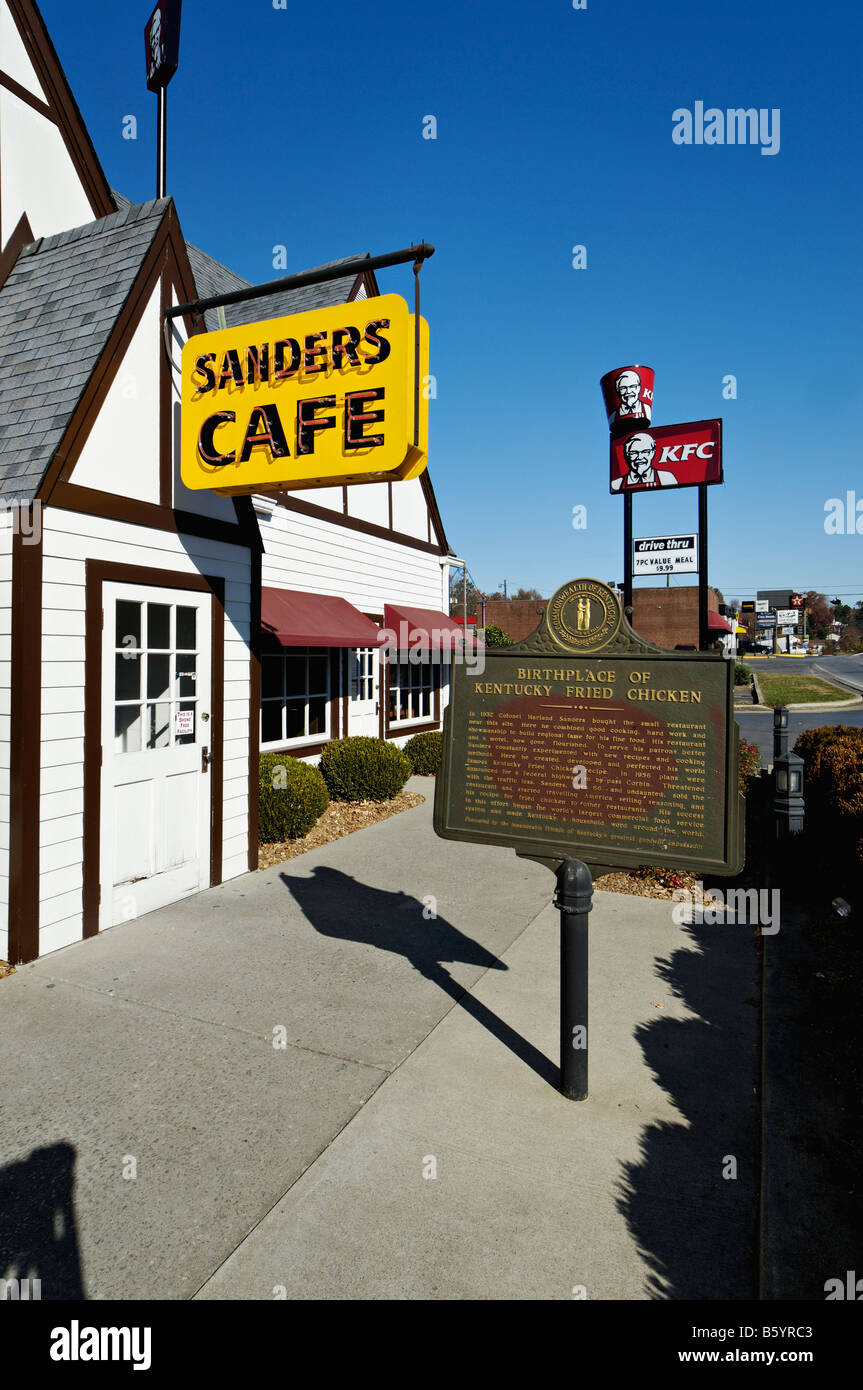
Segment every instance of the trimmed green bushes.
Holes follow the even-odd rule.
[[[427,732],[414,735],[405,745],[404,751],[410,762],[414,775],[435,775],[439,772],[442,759],[442,732]]]
[[[794,751],[804,759],[804,791],[807,825],[812,825],[831,855],[841,863],[843,859],[856,861],[858,868],[863,864],[863,729],[853,726],[829,725],[803,732],[794,744]]]
[[[302,837],[310,831],[329,804],[329,796],[325,782],[319,770],[285,754],[269,753],[260,756],[259,799],[259,843],[277,843]]]
[[[340,801],[390,800],[400,792],[411,773],[411,762],[404,752],[395,745],[373,737],[356,736],[332,741],[325,746],[320,759],[320,771],[332,798]]]

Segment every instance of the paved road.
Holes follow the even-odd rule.
[[[763,767],[772,763],[773,723],[771,713],[739,708],[735,712],[735,717],[743,737],[758,747],[761,754]],[[863,728],[863,705],[851,708],[808,713],[804,712],[792,712],[789,716],[792,746],[798,735],[808,728],[815,728],[830,724],[843,724]]]
[[[839,681],[863,694],[863,656],[836,655],[835,656],[798,658],[780,657],[756,661],[750,664],[757,674],[789,672],[800,674],[808,673],[825,679]],[[735,716],[742,735],[759,748],[764,766],[772,762],[772,716],[769,711],[737,707]],[[863,706],[849,708],[790,713],[791,745],[805,729],[832,724],[843,724],[863,728]]]

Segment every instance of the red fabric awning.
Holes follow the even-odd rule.
[[[366,648],[378,646],[383,635],[377,625],[341,597],[281,589],[263,587],[261,620],[262,634],[275,638],[283,646],[354,648]]]
[[[398,604],[385,604],[384,615],[384,627],[388,633],[395,633],[398,649],[403,651],[411,649],[438,651],[442,649],[452,651],[461,646],[465,638],[465,630],[462,625],[439,610],[430,610]],[[475,634],[470,633],[470,640],[476,640]]]
[[[717,612],[713,610],[708,610],[708,628],[711,630],[733,632],[733,628],[729,622]]]

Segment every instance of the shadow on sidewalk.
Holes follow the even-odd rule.
[[[558,1087],[558,1067],[456,981],[441,962],[456,962],[490,969],[507,970],[502,961],[441,917],[423,918],[424,902],[401,892],[390,892],[373,888],[327,866],[316,866],[310,878],[292,877],[283,872],[280,877],[315,930],[334,939],[359,942],[405,957],[417,972],[435,984],[552,1087]]]
[[[758,965],[761,946],[751,925],[729,921],[714,925],[693,924],[680,929],[690,945],[657,962],[657,974],[697,1017],[683,1020],[660,1016],[638,1027],[635,1034],[657,1083],[670,1096],[680,1116],[679,1122],[648,1124],[640,1138],[641,1162],[624,1164],[616,1202],[651,1273],[646,1282],[647,1297],[659,1300],[737,1300],[758,1298],[758,1232],[760,1161],[760,1006]]]
[[[70,1144],[61,1143],[33,1151],[28,1158],[0,1169],[0,1279],[23,1281],[37,1279],[41,1281],[40,1297],[44,1301],[86,1299],[79,1254],[73,1196],[76,1152]]]

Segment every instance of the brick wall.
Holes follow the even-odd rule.
[[[698,586],[681,587],[637,587],[633,589],[633,607],[632,626],[637,633],[646,640],[660,647],[672,649],[678,644],[698,645]],[[719,596],[712,588],[708,588],[708,609],[719,612]]]
[[[633,588],[633,626],[636,632],[646,640],[660,647],[672,649],[678,644],[698,646],[698,586]],[[538,609],[545,610],[546,600],[487,600],[485,607],[485,622],[499,627],[515,641],[520,641],[534,631],[542,619]],[[716,591],[708,587],[708,608],[718,613],[720,600]]]
[[[487,600],[485,607],[485,624],[499,627],[515,641],[519,641],[531,634],[541,621],[541,613],[537,609],[544,611],[547,600]]]

